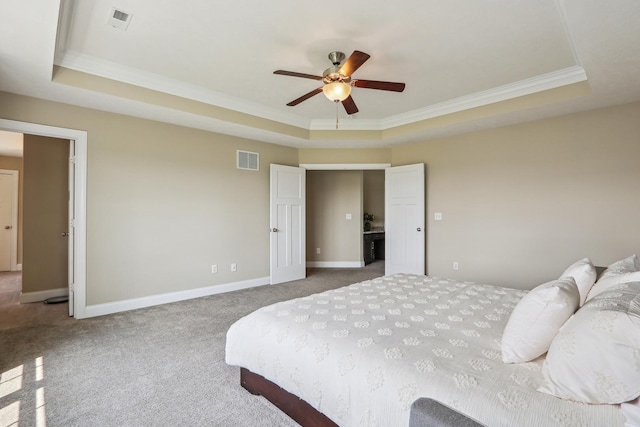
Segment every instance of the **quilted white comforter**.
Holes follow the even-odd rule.
[[[504,364],[501,360],[500,339],[509,315],[525,291],[422,276],[393,275],[265,307],[237,321],[227,333],[226,360],[228,364],[244,367],[268,379],[307,402],[341,426],[408,426],[411,403],[419,397],[431,397],[489,426],[621,426],[626,422],[617,405],[589,405],[563,400],[535,391],[542,379],[541,370],[542,359],[522,364]]]

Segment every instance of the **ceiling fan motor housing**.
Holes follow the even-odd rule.
[[[323,82],[326,84],[337,82],[350,83],[351,78],[340,73],[340,67],[335,65],[330,67],[323,72]]]
[[[346,56],[343,52],[336,51],[332,51],[334,52],[329,53],[328,57],[331,62],[334,66],[338,66],[340,64],[345,60]]]

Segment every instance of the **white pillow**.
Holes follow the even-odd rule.
[[[640,262],[635,254],[627,258],[616,262],[610,265],[601,275],[597,282],[591,289],[588,294],[587,301],[614,285],[636,281],[640,281]]]
[[[547,352],[552,341],[560,328],[578,308],[580,299],[578,288],[573,277],[565,277],[538,286],[523,297],[513,310],[505,328],[502,339],[502,358],[504,363],[517,363],[530,361]]]
[[[544,383],[537,390],[558,397],[591,404],[617,404],[634,400],[640,396],[640,281],[613,286],[586,303],[562,328],[552,343],[543,366]]]
[[[580,306],[583,305],[591,288],[594,284],[597,276],[595,267],[589,258],[583,258],[568,267],[560,277],[573,277],[577,285],[580,295]]]

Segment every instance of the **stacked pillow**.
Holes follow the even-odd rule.
[[[640,260],[634,255],[609,265],[595,284],[595,266],[586,258],[570,266],[558,280],[541,285],[525,296],[515,308],[507,324],[503,337],[503,361],[508,362],[525,362],[547,352],[542,371],[545,380],[537,390],[558,397],[591,404],[619,404],[632,401],[638,402],[640,395]],[[575,310],[584,303],[574,315],[571,309]]]
[[[579,306],[580,298],[578,287],[573,277],[567,277],[548,282],[535,288],[523,297],[514,309],[505,328],[502,339],[502,358],[504,363],[518,363],[530,361],[547,352],[559,329],[576,310]]]
[[[627,258],[616,262],[610,265],[602,274],[595,285],[591,289],[588,294],[587,300],[591,299],[600,293],[617,284],[638,281],[640,281],[640,262],[637,256],[635,254]]]
[[[568,267],[559,279],[541,285],[535,288],[522,298],[513,311],[505,328],[502,339],[502,358],[504,363],[518,363],[530,361],[546,353],[559,330],[585,300],[589,291],[596,279],[596,271],[594,265],[588,258],[584,258]]]
[[[591,404],[618,404],[636,399],[640,396],[640,282],[631,282],[612,286],[593,297],[564,325],[551,345],[543,366],[544,383],[537,390],[558,397]]]
[[[584,304],[590,290],[596,281],[597,276],[595,267],[589,258],[583,258],[567,268],[560,277],[573,277],[577,285],[580,295],[580,307]]]

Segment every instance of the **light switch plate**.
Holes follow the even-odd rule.
[[[352,220],[352,214],[348,213],[346,215],[346,220]]]

